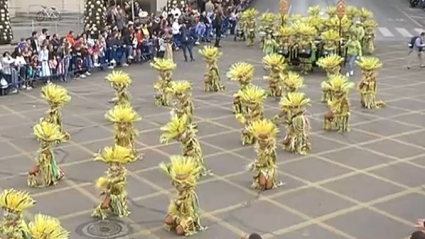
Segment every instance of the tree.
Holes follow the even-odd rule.
[[[8,6],[8,0],[0,0],[0,45],[9,44],[10,44],[13,38],[13,34],[11,26],[10,17]]]
[[[86,32],[92,36],[92,37],[97,38],[101,31],[105,29],[106,25],[106,8],[104,4],[104,1],[98,0],[87,0],[85,6],[84,28]]]

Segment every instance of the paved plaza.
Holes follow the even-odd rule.
[[[327,107],[320,102],[320,82],[325,79],[324,73],[318,71],[305,77],[305,92],[313,101],[308,110],[312,125],[311,143],[313,148],[311,153],[305,156],[293,155],[278,149],[279,178],[286,184],[273,191],[259,192],[250,189],[252,175],[244,170],[245,165],[256,158],[253,146],[242,146],[240,142],[241,126],[232,115],[232,95],[239,87],[225,78],[225,73],[233,62],[244,61],[254,64],[256,68],[254,84],[266,87],[262,79],[265,73],[261,64],[261,52],[258,47],[246,48],[243,43],[224,42],[224,53],[220,64],[223,81],[228,89],[223,93],[204,93],[203,88],[203,75],[206,67],[198,54],[195,63],[183,63],[181,52],[176,52],[175,57],[178,67],[174,75],[174,80],[191,80],[194,84],[195,115],[199,129],[199,136],[207,165],[215,174],[201,180],[197,189],[203,213],[202,223],[210,229],[192,238],[238,238],[245,233],[258,232],[267,238],[362,239],[403,239],[413,231],[412,222],[424,215],[425,193],[422,187],[425,183],[425,86],[422,69],[405,69],[406,46],[402,43],[381,45],[376,54],[384,61],[384,67],[380,72],[378,98],[387,101],[387,108],[376,110],[359,109],[359,95],[354,89],[352,93],[352,132],[345,134],[322,131],[322,117]],[[33,165],[38,145],[32,134],[32,127],[48,108],[40,98],[40,88],[1,98],[0,133],[1,146],[0,189],[15,188],[29,191],[38,202],[30,213],[41,212],[58,218],[71,233],[71,239],[101,238],[132,239],[165,239],[178,237],[162,228],[167,207],[173,192],[169,179],[158,167],[159,162],[168,162],[170,155],[179,154],[180,150],[178,143],[159,145],[160,128],[169,120],[169,109],[154,106],[153,84],[157,78],[157,73],[145,64],[123,68],[135,80],[131,89],[134,106],[144,119],[137,126],[141,133],[137,142],[139,150],[145,154],[143,160],[129,165],[129,191],[131,214],[129,218],[99,222],[90,217],[92,209],[99,201],[99,194],[93,182],[105,172],[105,165],[93,161],[93,153],[112,144],[113,126],[104,119],[104,114],[111,106],[107,101],[113,97],[113,91],[104,79],[106,73],[95,73],[92,77],[64,84],[72,95],[72,102],[63,109],[64,126],[73,139],[56,149],[57,159],[67,178],[54,187],[43,189],[27,188],[26,172]],[[265,113],[268,118],[278,113],[278,101],[268,98]],[[353,80],[358,82],[360,72]]]

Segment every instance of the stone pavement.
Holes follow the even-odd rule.
[[[261,193],[250,189],[252,175],[244,171],[244,166],[256,157],[252,146],[242,146],[240,142],[240,126],[231,111],[232,95],[237,89],[237,85],[228,81],[224,76],[230,65],[238,60],[250,62],[256,65],[255,84],[266,87],[262,77],[261,54],[258,48],[247,48],[241,43],[226,42],[223,47],[224,55],[220,64],[223,80],[229,89],[224,93],[203,93],[203,75],[205,66],[198,55],[195,63],[183,63],[181,52],[175,53],[178,66],[173,79],[187,79],[194,83],[195,112],[206,162],[215,175],[201,180],[197,189],[203,211],[202,223],[210,229],[192,238],[239,238],[243,233],[257,232],[265,234],[264,238],[367,239],[404,239],[413,230],[412,223],[424,215],[421,208],[425,208],[425,193],[422,188],[425,183],[425,92],[422,70],[414,69],[409,71],[404,68],[406,49],[403,44],[383,45],[377,53],[386,65],[380,72],[378,98],[387,101],[387,108],[378,110],[359,109],[359,97],[357,91],[352,91],[352,132],[342,135],[337,132],[322,132],[322,114],[327,108],[320,102],[320,82],[325,79],[323,71],[305,77],[306,92],[312,99],[312,105],[309,109],[312,123],[312,153],[306,156],[291,155],[278,148],[279,176],[286,184],[278,189]],[[98,73],[89,78],[65,84],[72,96],[72,102],[63,109],[65,129],[71,133],[72,140],[56,149],[58,162],[67,175],[66,179],[54,187],[43,189],[29,189],[26,184],[26,171],[32,166],[38,145],[32,136],[32,127],[39,118],[45,114],[46,106],[40,99],[39,88],[0,98],[0,138],[2,143],[0,177],[0,188],[14,188],[28,190],[38,202],[31,213],[40,212],[57,217],[71,233],[71,239],[100,238],[138,238],[166,239],[178,237],[164,230],[163,223],[172,189],[168,177],[158,169],[159,162],[168,161],[169,156],[180,152],[179,145],[174,143],[166,146],[159,144],[160,127],[169,120],[169,109],[155,107],[152,86],[158,75],[146,64],[123,69],[132,75],[134,83],[131,89],[134,106],[144,119],[136,127],[142,132],[137,144],[145,155],[144,159],[129,166],[129,190],[131,214],[127,219],[98,222],[90,217],[91,210],[99,201],[99,192],[94,188],[93,181],[105,172],[104,164],[93,161],[93,153],[112,144],[112,127],[104,118],[104,114],[112,106],[107,103],[114,93],[104,79],[105,74]],[[277,113],[278,101],[269,99],[266,108],[266,115],[270,117]]]

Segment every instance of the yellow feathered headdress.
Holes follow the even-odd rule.
[[[41,121],[41,122],[33,127],[33,132],[38,141],[51,142],[51,143],[56,142],[61,142],[66,140],[67,136],[61,132],[60,128],[57,124],[53,124],[46,121]]]
[[[132,150],[126,147],[122,147],[117,145],[112,146],[114,147],[106,147],[100,152],[95,154],[95,161],[99,160],[105,162],[103,163],[111,164],[109,163],[126,164],[132,162],[136,160],[136,158],[133,154]]]
[[[106,79],[113,87],[126,88],[130,86],[132,82],[130,75],[122,71],[113,71],[113,72],[107,75]]]
[[[170,122],[166,125],[160,128],[161,129],[162,133],[160,137],[160,143],[166,144],[167,143],[171,140],[176,139],[183,133],[190,127],[188,123],[189,123],[189,119],[187,115],[183,114],[182,116],[174,115],[171,118]]]
[[[34,222],[30,222],[27,226],[26,224],[24,230],[29,234],[32,239],[69,239],[69,232],[62,227],[59,220],[50,216],[39,214],[35,216]]]
[[[272,69],[278,71],[282,71],[286,69],[286,66],[285,59],[282,55],[278,54],[268,54],[270,55],[266,55],[262,60],[263,63],[266,69]]]
[[[41,91],[42,97],[47,101],[49,105],[60,106],[62,106],[66,104],[71,100],[71,96],[69,96],[67,89],[61,86],[54,84],[49,84],[45,86],[41,89]]]
[[[222,52],[220,52],[218,48],[213,46],[203,46],[205,47],[199,50],[199,54],[207,61],[212,62],[217,62],[220,57],[222,56]]]
[[[254,66],[251,64],[243,62],[238,62],[234,64],[233,64],[230,69],[227,73],[227,76],[230,80],[239,82],[240,83],[245,85],[251,83],[252,80],[254,76]]]
[[[374,57],[361,57],[360,60],[356,61],[356,63],[362,70],[367,71],[373,71],[378,69],[382,67],[383,65],[383,64],[378,58]]]
[[[328,55],[328,56],[320,58],[317,62],[317,65],[323,69],[328,71],[329,70],[333,69],[336,67],[340,67],[344,60],[344,58],[340,56],[336,55]]]
[[[267,119],[260,119],[262,120],[258,120],[251,123],[248,129],[248,131],[252,133],[254,137],[260,140],[262,140],[275,139],[279,131],[276,125],[271,121]]]
[[[177,66],[173,61],[172,59],[168,59],[154,58],[154,61],[151,63],[150,64],[151,67],[160,72],[169,72],[174,70]]]
[[[297,90],[305,86],[303,83],[303,79],[298,73],[294,72],[289,72],[285,75],[280,76],[283,77],[285,86],[292,89],[296,91]]]
[[[240,97],[241,101],[247,104],[259,105],[260,106],[264,105],[264,102],[267,96],[265,90],[257,86],[253,85],[250,85],[245,88],[245,89],[238,92],[238,96]]]
[[[197,163],[193,158],[177,155],[170,157],[170,163],[168,164],[162,163],[158,166],[171,178],[173,182],[179,183],[180,185],[189,186],[193,187],[196,186],[197,180],[200,170],[200,168]]]
[[[172,81],[171,84],[171,90],[173,94],[177,96],[185,94],[185,95],[191,92],[192,88],[192,84],[188,81]]]
[[[311,100],[308,98],[307,98],[305,94],[300,92],[291,92],[282,97],[282,98],[280,102],[280,106],[283,108],[293,109],[298,108],[302,108],[308,105],[310,105],[309,104]]]
[[[0,206],[4,209],[9,210],[15,212],[22,212],[34,206],[35,202],[35,201],[29,194],[29,193],[22,191],[18,191],[14,189],[7,189],[9,190],[4,190],[0,195]]]
[[[115,106],[110,110],[106,113],[105,118],[111,122],[116,123],[133,123],[141,120],[142,119],[140,116],[131,106],[127,105],[118,105],[116,106]]]
[[[332,91],[335,93],[342,93],[346,94],[356,85],[352,82],[350,82],[348,78],[342,75],[334,75],[329,77],[331,78],[327,81],[322,82],[322,89]]]

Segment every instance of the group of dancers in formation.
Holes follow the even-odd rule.
[[[342,4],[345,6],[331,6],[327,8],[326,12],[321,12],[322,10],[320,6],[309,7],[307,16],[303,16],[299,14],[286,14],[285,12],[278,14],[267,12],[261,14],[258,21],[259,12],[255,9],[249,9],[240,14],[240,23],[237,28],[235,40],[241,38],[246,40],[248,46],[254,45],[256,39],[260,39],[260,45],[266,55],[277,51],[284,56],[289,64],[299,66],[302,73],[310,73],[320,58],[330,55],[339,55],[349,60],[354,54],[358,55],[371,55],[375,49],[375,30],[378,25],[372,12],[365,8],[359,8]]]
[[[267,90],[253,84],[254,72],[254,65],[244,62],[234,63],[226,75],[230,80],[239,83],[240,89],[234,94],[233,109],[236,120],[242,124],[241,139],[243,145],[254,145],[258,156],[247,167],[253,174],[252,188],[259,190],[271,190],[283,184],[278,180],[277,157],[277,145],[281,144],[285,151],[298,154],[306,154],[312,149],[309,139],[310,125],[306,110],[311,100],[302,91],[304,86],[303,77],[299,74],[290,70],[287,59],[281,54],[271,53],[265,55],[262,61],[269,74],[263,78],[268,84]],[[201,223],[201,210],[195,189],[199,178],[212,174],[206,166],[198,137],[198,129],[194,119],[194,107],[192,97],[192,84],[188,81],[174,81],[171,76],[177,66],[172,59],[154,59],[150,66],[159,73],[159,78],[154,85],[156,106],[171,108],[171,121],[161,128],[160,143],[166,144],[172,141],[179,142],[182,150],[180,155],[171,156],[169,162],[163,162],[159,166],[170,179],[176,190],[176,196],[171,200],[165,220],[166,228],[180,235],[188,236],[206,229]],[[126,165],[142,159],[144,155],[136,150],[135,143],[138,133],[133,124],[143,119],[132,107],[129,90],[133,79],[126,73],[114,71],[106,77],[115,92],[114,105],[104,116],[114,125],[114,143],[94,155],[94,159],[104,162],[108,167],[104,175],[96,179],[96,187],[101,191],[99,203],[93,210],[92,216],[102,220],[111,215],[125,218],[129,215]],[[56,185],[65,175],[57,163],[53,149],[58,145],[70,140],[70,134],[65,131],[62,123],[61,108],[70,102],[71,98],[66,89],[60,85],[50,84],[41,88],[42,96],[50,106],[46,116],[33,127],[34,135],[40,144],[35,166],[28,171],[28,187],[46,187]],[[65,239],[70,236],[57,219],[42,214],[36,215],[34,221],[27,221],[23,214],[36,203],[27,192],[11,189],[7,189],[0,194],[0,205],[6,211],[0,226],[0,234],[13,239]],[[319,58],[316,64],[327,72],[327,80],[321,83],[323,94],[321,101],[329,106],[329,110],[324,113],[323,130],[334,130],[344,133],[350,131],[350,105],[348,94],[355,87],[355,83],[340,73],[344,57],[334,54]],[[356,63],[362,70],[362,76],[356,87],[360,94],[360,103],[363,108],[371,109],[385,106],[384,102],[376,100],[377,89],[378,69],[382,67],[382,62],[377,58],[370,56],[359,59]],[[225,90],[218,66],[218,62],[222,54],[217,47],[206,46],[198,51],[207,64],[207,71],[204,77],[205,92],[220,92]],[[271,120],[264,117],[265,101],[267,97],[280,99],[281,110]],[[276,142],[280,125],[285,127],[285,136],[280,143]]]

